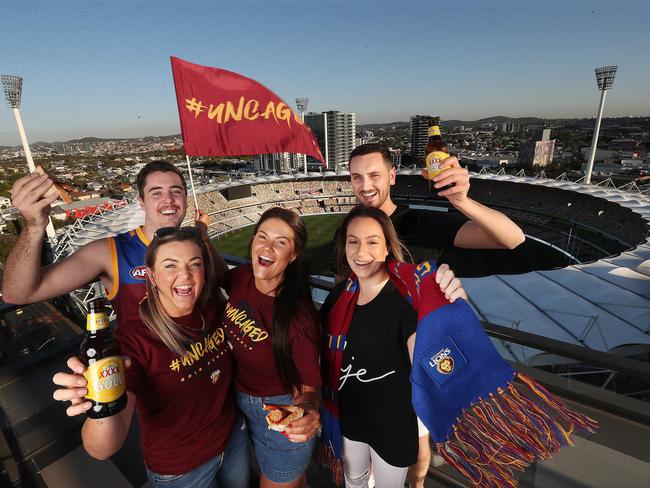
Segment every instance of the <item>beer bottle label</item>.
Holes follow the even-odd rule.
[[[88,313],[87,317],[86,330],[91,331],[101,330],[109,327],[109,322],[108,318],[105,313],[101,312],[102,313]]]
[[[426,155],[426,166],[430,180],[437,176],[441,172],[440,165],[441,161],[449,157],[450,155],[442,151],[434,151]]]
[[[123,361],[120,356],[112,356],[99,360],[94,363],[89,365],[83,375],[88,382],[87,387],[88,392],[86,398],[93,400],[100,403],[109,403],[114,401],[121,397],[125,391],[124,370]]]
[[[430,126],[428,129],[428,135],[429,137],[436,136],[441,136],[441,132],[439,127],[434,125],[435,126]]]

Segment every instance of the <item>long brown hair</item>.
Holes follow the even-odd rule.
[[[347,231],[350,224],[354,219],[361,218],[370,218],[376,221],[380,226],[384,235],[388,252],[388,257],[400,262],[405,261],[405,258],[412,262],[412,258],[408,250],[399,239],[391,220],[383,210],[369,206],[357,205],[348,214],[343,221],[340,227],[335,244],[336,258],[336,265],[338,270],[342,270],[346,274],[350,272],[350,268],[346,256],[346,247]]]
[[[163,342],[168,348],[181,357],[186,353],[186,346],[189,340],[180,326],[169,316],[160,299],[158,290],[154,285],[151,279],[147,276],[146,284],[147,292],[145,298],[139,303],[139,314],[141,319],[151,332]],[[198,232],[192,228],[180,228],[171,230],[168,234],[160,237],[156,235],[148,248],[145,258],[145,263],[148,269],[153,269],[159,249],[166,244],[173,242],[190,241],[195,243],[201,250],[204,269],[205,283],[197,301],[198,306],[205,306],[215,287],[216,281],[212,256],[208,248],[210,244],[203,241]]]
[[[301,392],[303,383],[293,359],[289,338],[289,333],[291,326],[298,327],[302,326],[301,322],[297,321],[301,313],[318,323],[318,317],[312,302],[309,275],[305,258],[305,251],[307,239],[307,230],[303,219],[291,210],[278,207],[273,207],[264,212],[256,224],[251,242],[263,222],[273,218],[281,220],[292,229],[295,258],[285,269],[283,279],[276,291],[273,308],[273,319],[271,339],[275,362],[283,386],[290,392],[296,391]],[[311,329],[306,329],[302,327],[295,332],[303,335],[318,345],[318,338],[314,336]]]

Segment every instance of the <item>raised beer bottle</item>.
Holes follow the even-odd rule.
[[[439,126],[439,117],[432,117],[429,122],[428,135],[428,140],[426,148],[426,167],[430,181],[441,172],[440,165],[441,161],[449,157],[449,150],[447,145],[442,138]]]
[[[112,333],[106,311],[106,304],[103,298],[98,298],[90,302],[88,311],[85,337],[82,342],[80,356],[87,368],[83,375],[87,381],[87,393],[85,397],[93,406],[86,412],[89,417],[95,419],[111,416],[121,411],[127,405],[127,398],[125,386],[124,367],[118,340]]]

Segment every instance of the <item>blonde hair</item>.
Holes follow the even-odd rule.
[[[165,346],[181,357],[185,355],[189,339],[182,329],[166,311],[160,299],[158,290],[153,283],[149,276],[147,276],[146,285],[147,293],[139,305],[139,315],[142,321],[154,335],[162,341]],[[202,306],[207,302],[215,286],[215,275],[213,258],[208,248],[210,244],[205,242],[196,234],[188,231],[187,228],[183,228],[162,237],[154,237],[147,250],[145,261],[146,267],[153,270],[158,251],[163,246],[171,242],[190,241],[198,245],[201,250],[204,269],[205,283],[197,301],[197,305]]]

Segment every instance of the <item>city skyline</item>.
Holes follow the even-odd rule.
[[[650,61],[644,51],[650,39],[645,22],[650,13],[645,1],[531,2],[503,1],[489,7],[477,1],[435,2],[406,1],[395,5],[390,2],[285,2],[280,5],[251,1],[228,6],[204,1],[82,2],[68,0],[60,2],[8,1],[3,4],[4,25],[0,35],[0,72],[24,77],[21,112],[30,142],[78,139],[84,137],[140,137],[180,133],[169,58],[172,54],[196,63],[228,69],[258,80],[293,106],[295,97],[309,97],[309,111],[337,110],[356,113],[358,124],[405,121],[413,114],[436,113],[444,119],[474,120],[494,116],[557,118],[595,117],[598,95],[593,69],[600,65],[619,64],[619,72],[605,108],[605,117],[650,115]],[[0,147],[20,144],[13,116],[3,100],[4,109],[0,111]]]

